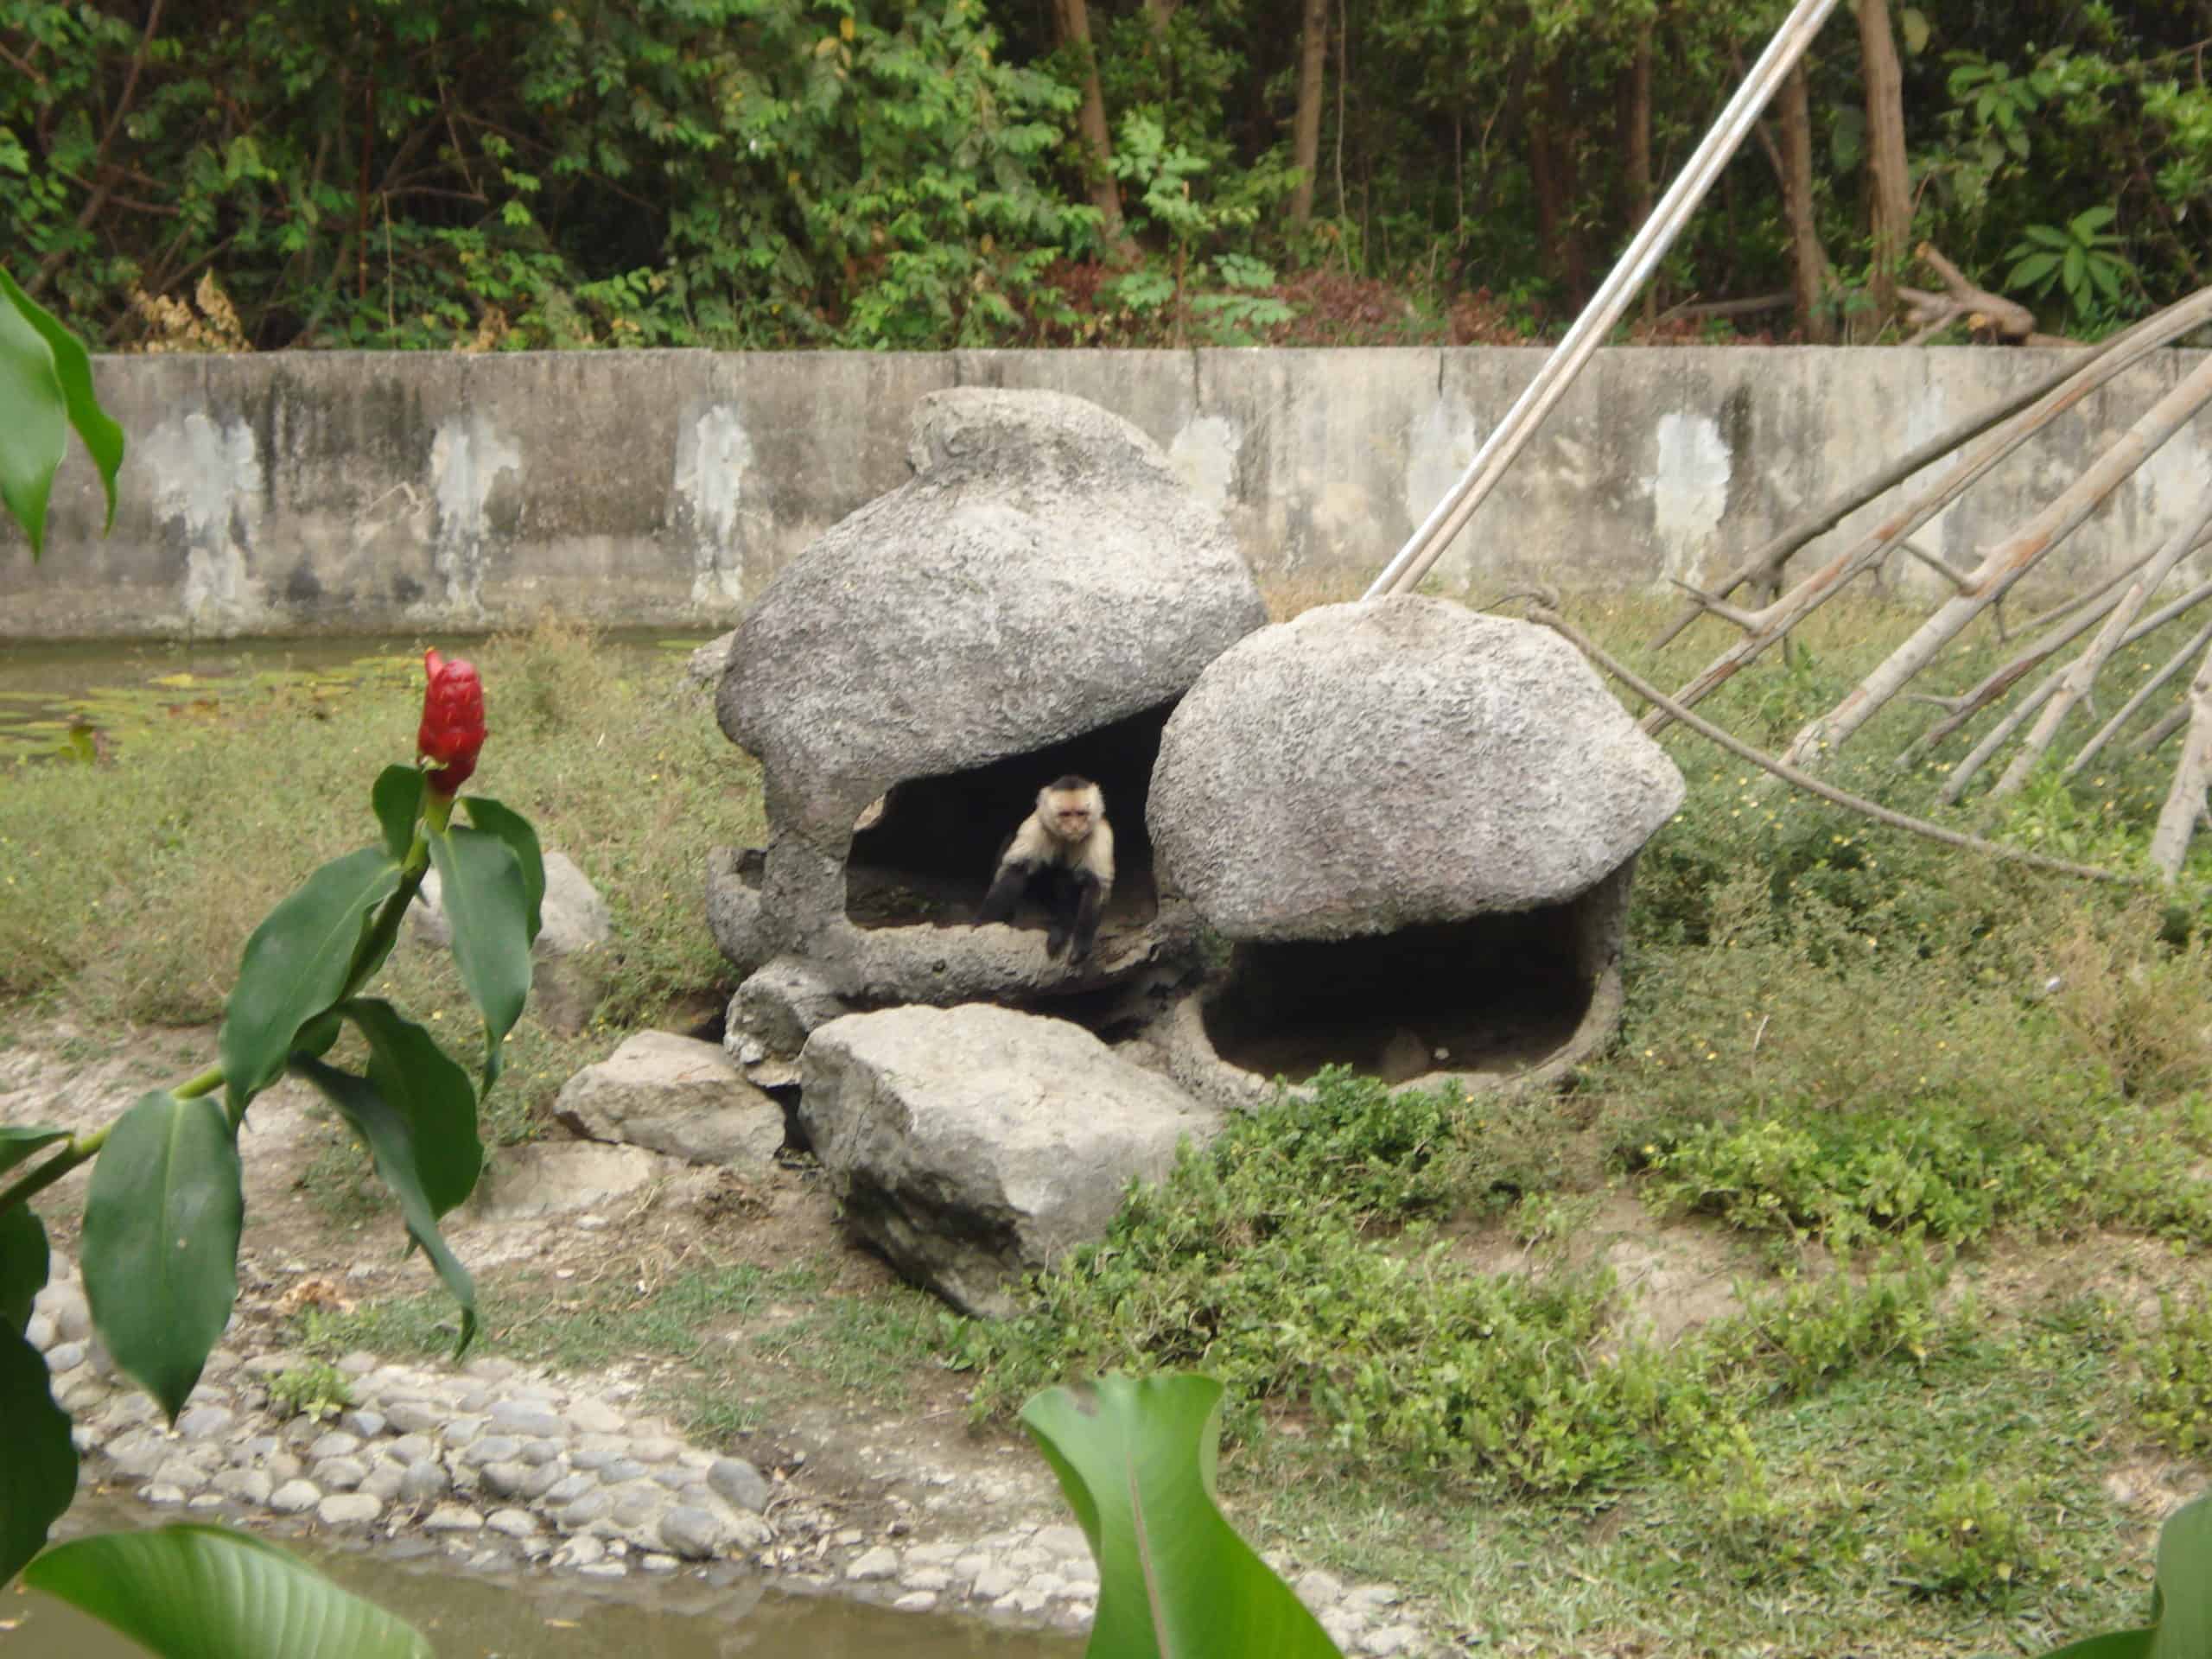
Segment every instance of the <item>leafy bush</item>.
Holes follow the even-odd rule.
[[[2138,1368],[2133,1398],[2143,1424],[2159,1441],[2181,1456],[2191,1458],[2212,1445],[2212,1299],[2200,1292],[2185,1300],[2161,1296],[2158,1322],[2151,1333],[2131,1339],[2124,1351]]]
[[[1947,1484],[1932,1497],[1923,1524],[1907,1532],[1903,1550],[1912,1583],[1925,1593],[1980,1595],[2016,1585],[2041,1569],[2042,1554],[2023,1515],[2026,1498],[2019,1489],[2002,1490],[1983,1478],[1960,1478]]]

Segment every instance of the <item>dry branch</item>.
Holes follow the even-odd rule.
[[[1896,543],[1910,536],[1957,498],[2014,448],[2158,347],[2212,319],[2212,288],[2208,288],[2108,341],[2054,388],[1967,446],[1942,476],[1923,485],[1884,520],[1781,597],[1756,613],[1758,627],[1723,652],[1676,695],[1683,705],[1694,705],[1735,675],[1855,577],[1877,566]],[[1649,733],[1662,729],[1669,717],[1656,706],[1643,724]]]
[[[1622,664],[1548,607],[1531,607],[1529,619],[1554,629],[1594,664],[1675,721],[1743,760],[1801,790],[1878,823],[1955,847],[2034,868],[2088,880],[2126,882],[2133,879],[2123,873],[2071,862],[1993,842],[1904,814],[1840,789],[1751,747],[1670,699]]]
[[[2151,843],[2151,861],[2171,882],[2178,877],[2194,830],[2205,808],[2208,785],[2212,785],[2212,651],[2209,651],[2190,687],[2187,739]]]
[[[2209,646],[2212,646],[2212,622],[2208,622],[2133,694],[2106,724],[2080,749],[2062,774],[2063,780],[2070,780],[2081,772],[2158,690]]]
[[[2165,715],[2132,747],[2131,753],[2139,756],[2153,753],[2188,722],[2190,713],[2190,703],[2185,700],[2183,704]]]
[[[2212,399],[2212,356],[2208,356],[2054,499],[1985,556],[1962,593],[1942,604],[1921,627],[1826,715],[1805,724],[1782,758],[1792,763],[1843,744],[1974,619],[2087,518],[2088,514]]]
[[[2000,801],[2018,791],[2049,750],[2069,714],[2085,696],[2151,596],[2164,582],[2203,533],[2212,530],[2212,492],[2208,492],[2203,506],[2195,519],[2175,529],[2148,566],[2126,589],[2098,633],[2070,666],[2013,760],[1991,791],[1990,799]]]
[[[2023,304],[2004,298],[1971,283],[1957,267],[1927,242],[1918,246],[1918,257],[1936,270],[1945,284],[1946,292],[1941,295],[1900,286],[1897,293],[1907,303],[1904,321],[1920,331],[1904,343],[1917,346],[1961,320],[1974,329],[1989,329],[2014,344],[2024,341],[2036,334],[2034,315]]]

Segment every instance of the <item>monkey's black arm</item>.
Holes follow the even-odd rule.
[[[1091,953],[1102,918],[1106,889],[1097,879],[1086,871],[1078,873],[1076,879],[1081,894],[1074,915],[1072,948],[1070,959],[1071,963],[1087,959]]]
[[[1033,872],[1033,867],[1017,861],[1009,861],[1000,866],[994,880],[976,915],[976,923],[979,925],[1009,922]]]

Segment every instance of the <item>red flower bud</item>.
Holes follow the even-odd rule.
[[[429,679],[417,739],[418,753],[434,764],[428,780],[434,792],[451,796],[472,775],[486,734],[485,708],[481,683],[474,664],[463,660],[446,661],[435,648],[425,652]]]

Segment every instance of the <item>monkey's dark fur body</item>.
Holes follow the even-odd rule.
[[[1072,943],[1070,963],[1082,962],[1090,955],[1115,875],[1113,833],[1104,814],[1103,793],[1095,783],[1071,773],[1039,790],[1035,810],[1019,825],[1001,851],[993,881],[976,918],[979,925],[1009,921],[1021,899],[1036,886],[1044,886],[1051,916],[1046,939],[1047,956],[1056,957]]]

